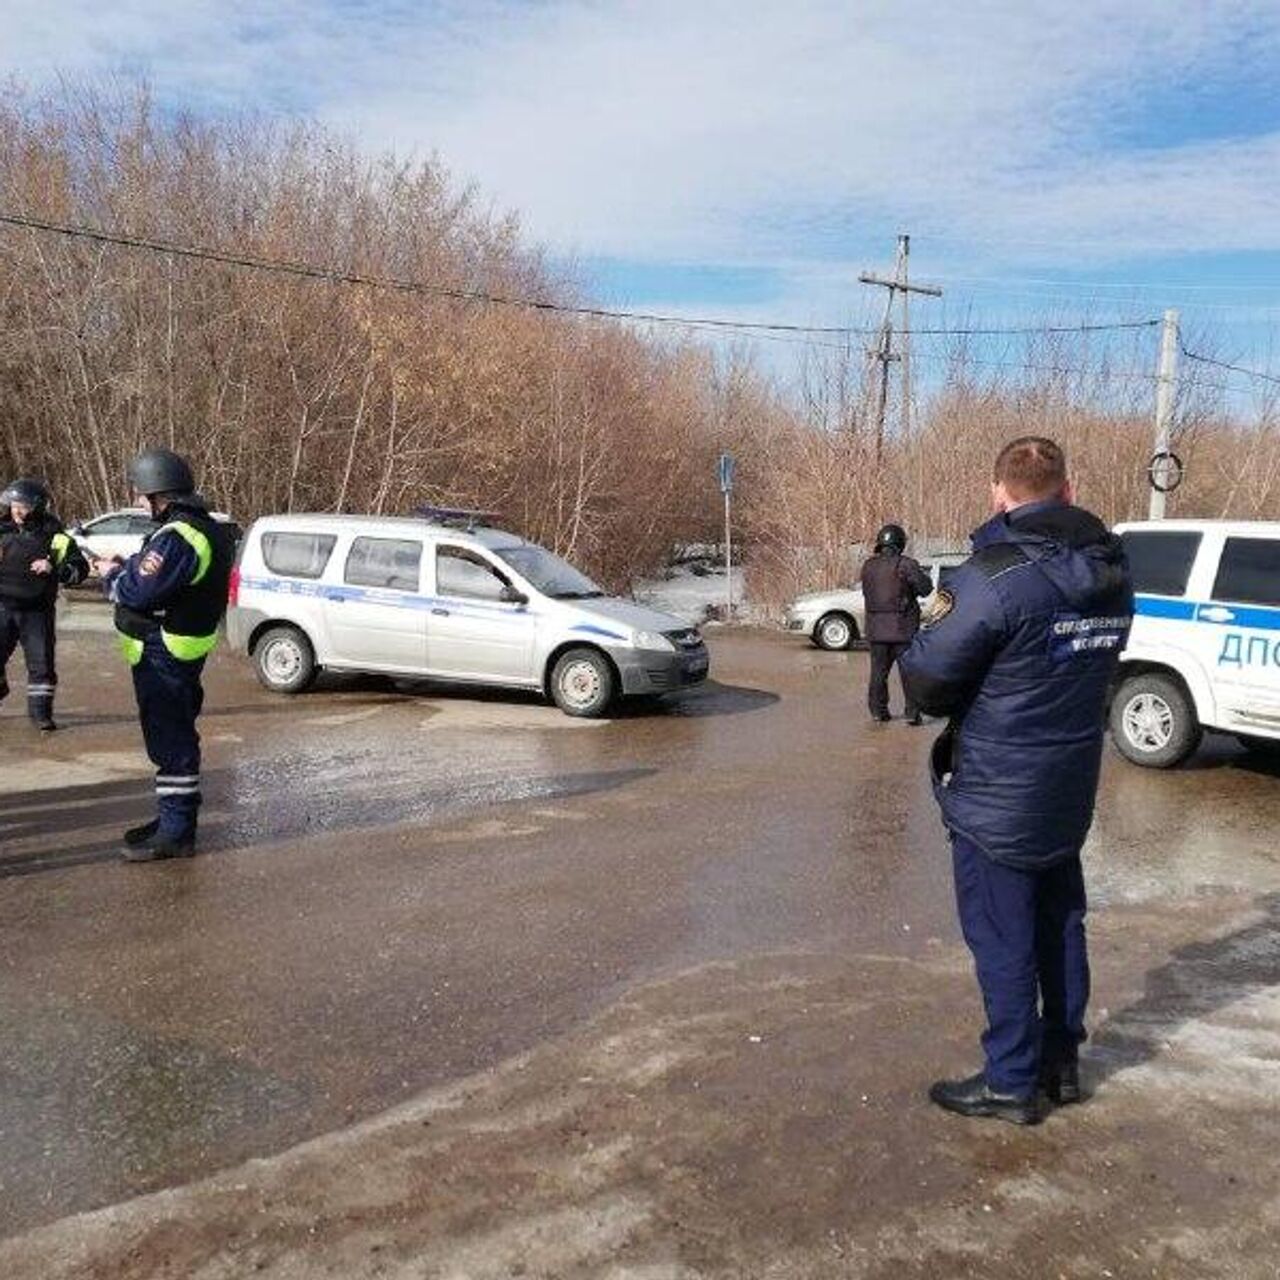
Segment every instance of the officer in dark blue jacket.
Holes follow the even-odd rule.
[[[131,666],[140,719],[148,755],[156,767],[157,818],[126,831],[123,855],[128,861],[146,861],[192,854],[200,802],[200,739],[195,725],[203,704],[202,670],[224,612],[235,544],[226,528],[210,517],[203,501],[194,492],[194,477],[185,459],[167,449],[150,449],[137,456],[128,470],[131,489],[146,500],[159,527],[129,561],[101,560],[95,563],[109,597],[115,604],[115,622],[124,653]]]
[[[1081,848],[1091,823],[1101,761],[1107,692],[1132,619],[1132,590],[1121,544],[1095,516],[1075,506],[1062,449],[1044,437],[1023,437],[1005,446],[996,462],[993,489],[995,516],[973,534],[973,556],[951,576],[928,628],[919,633],[901,666],[925,712],[951,718],[932,756],[935,790],[952,843],[957,904],[963,932],[974,958],[987,1016],[984,1069],[966,1080],[937,1082],[929,1092],[934,1103],[961,1114],[1035,1123],[1042,1116],[1041,1089],[1055,1103],[1080,1100],[1077,1060],[1089,990]]]

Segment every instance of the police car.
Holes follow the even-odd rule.
[[[601,717],[618,696],[660,694],[703,681],[708,675],[709,657],[701,633],[674,617],[607,594],[583,574],[545,548],[488,525],[479,514],[432,507],[421,518],[330,515],[277,515],[259,519],[248,530],[232,580],[226,626],[230,645],[251,657],[260,681],[269,689],[288,694],[306,689],[320,669],[386,673],[544,691],[570,716]]]
[[[1232,733],[1249,749],[1280,755],[1280,522],[1164,520],[1118,526],[1134,578],[1136,605],[1134,623],[1122,658],[1110,711],[1110,728],[1116,746],[1131,762],[1154,767],[1170,767],[1186,759],[1197,748],[1205,729]]]

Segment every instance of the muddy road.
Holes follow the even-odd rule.
[[[924,771],[931,730],[866,723],[863,656],[816,653],[779,634],[727,633],[713,638],[714,683],[608,722],[576,722],[528,697],[464,694],[374,680],[335,681],[294,700],[261,692],[243,662],[219,653],[209,670],[202,854],[191,861],[130,867],[115,859],[118,832],[148,812],[150,775],[133,718],[128,676],[106,635],[90,628],[63,636],[58,735],[32,733],[12,700],[0,709],[0,1027],[0,1274],[7,1276],[603,1276],[1274,1275],[1280,1232],[1272,1154],[1280,1137],[1280,772],[1218,742],[1177,774],[1144,773],[1111,755],[1089,851],[1096,992],[1085,1079],[1097,1096],[1028,1133],[946,1117],[922,1101],[929,1080],[976,1065],[977,999],[953,917],[948,859]]]

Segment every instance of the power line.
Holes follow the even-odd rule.
[[[1280,386],[1280,376],[1269,373],[1240,366],[1192,351],[1180,343],[1181,354],[1188,360],[1250,377],[1255,379]]]
[[[742,321],[719,317],[682,316],[561,303],[548,300],[430,284],[422,281],[334,270],[302,262],[274,259],[110,231],[82,225],[61,223],[29,216],[0,212],[0,224],[143,251],[338,284],[358,285],[459,301],[587,317],[748,333],[755,332],[813,334],[840,336],[869,335],[879,331],[870,328],[850,326],[819,326],[770,321]],[[1144,329],[1160,324],[1158,319],[1065,325],[1001,327],[928,328],[914,330],[916,334],[942,336],[971,336],[1065,334]]]

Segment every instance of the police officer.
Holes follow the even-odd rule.
[[[39,730],[54,731],[53,706],[57,677],[55,660],[56,638],[56,603],[59,585],[76,585],[88,575],[88,564],[80,549],[50,509],[50,492],[44,484],[32,478],[18,478],[0,494],[0,701],[10,692],[4,669],[15,647],[21,642],[27,669],[27,707],[30,720]]]
[[[115,623],[132,672],[141,725],[148,755],[156,767],[157,818],[125,832],[123,856],[131,862],[191,855],[194,849],[200,795],[200,746],[196,723],[203,701],[201,674],[224,611],[235,546],[226,528],[211,518],[202,499],[196,495],[193,474],[186,460],[168,449],[158,448],[141,452],[128,468],[131,490],[146,500],[159,527],[127,562],[101,559],[94,564],[115,607]]]
[[[950,579],[932,616],[902,660],[904,675],[926,712],[951,717],[933,752],[934,787],[951,840],[956,897],[963,934],[972,953],[986,1011],[983,1069],[967,1079],[939,1081],[929,1090],[932,1101],[951,1112],[1033,1125],[1043,1116],[1043,1096],[1056,1103],[1080,1101],[1078,1059],[1090,982],[1084,923],[1087,903],[1079,853],[1092,819],[1101,758],[1107,691],[1131,622],[1133,593],[1121,544],[1094,515],[1074,505],[1063,451],[1050,439],[1032,436],[1013,440],[997,457],[992,488],[994,516],[973,534],[974,555]]]
[[[888,683],[889,671],[905,651],[919,628],[920,616],[919,599],[932,592],[932,583],[917,561],[905,555],[908,537],[901,525],[889,523],[883,526],[877,536],[874,552],[862,569],[861,578],[865,605],[866,635],[870,650],[868,705],[873,720],[884,722],[890,721]],[[922,722],[909,690],[904,683],[905,717],[909,724],[918,725]]]

